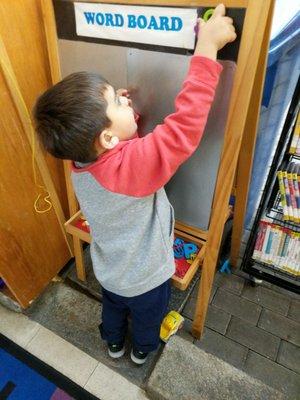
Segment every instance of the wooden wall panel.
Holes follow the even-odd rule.
[[[38,95],[48,88],[51,84],[49,65],[40,4],[40,0],[12,0],[8,1],[0,0],[0,34],[5,45],[8,54],[21,91],[28,109],[31,110]],[[64,211],[67,217],[69,216],[63,167],[62,161],[58,160],[45,153],[45,157],[58,193]]]
[[[0,167],[1,171],[0,190],[0,276],[4,279],[10,290],[23,307],[28,306],[29,302],[37,296],[70,258],[70,255],[55,213],[53,209],[44,214],[36,214],[33,205],[39,191],[34,184],[31,159],[32,155],[31,146],[24,131],[2,73],[0,71],[0,102],[1,106],[0,129]],[[0,33],[5,45],[27,107],[31,109],[37,96],[49,86],[50,78],[47,53],[40,8],[39,0],[12,0],[8,2],[0,0]],[[66,215],[68,210],[63,167],[62,161],[47,155],[46,160],[54,183]],[[37,174],[39,182],[43,184],[37,167]]]

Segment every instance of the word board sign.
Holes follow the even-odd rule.
[[[78,36],[92,37],[101,39],[148,44],[187,49],[193,49],[195,44],[195,28],[197,21],[197,9],[193,8],[155,7],[116,5],[110,4],[74,3],[75,18],[76,24],[76,32]]]

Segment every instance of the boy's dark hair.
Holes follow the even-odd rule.
[[[104,91],[109,83],[99,74],[84,72],[78,72],[70,75],[49,89],[38,98],[33,111],[38,137],[47,151],[57,158],[68,159],[80,162],[92,162],[98,157],[94,146],[95,139],[100,132],[112,124],[106,114],[107,102],[103,96]]]

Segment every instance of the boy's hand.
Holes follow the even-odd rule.
[[[132,106],[132,100],[130,99],[130,95],[127,89],[121,88],[116,90],[116,94],[119,96],[126,97],[128,100],[128,104],[131,108]]]
[[[232,42],[236,39],[236,35],[234,26],[232,18],[225,16],[225,7],[223,4],[219,4],[215,9],[213,14],[211,18],[205,23],[201,18],[198,19],[199,27],[198,39],[194,55],[201,55],[215,60],[217,55],[217,51],[224,47],[227,43]]]

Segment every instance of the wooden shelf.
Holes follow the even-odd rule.
[[[175,236],[196,244],[199,247],[199,251],[195,259],[186,273],[182,279],[174,274],[172,278],[172,282],[175,287],[183,291],[187,288],[193,278],[199,267],[202,263],[204,258],[205,250],[205,241],[196,238],[184,232],[176,230],[174,232]]]
[[[174,286],[180,290],[186,290],[202,262],[203,262],[205,251],[205,240],[195,237],[189,233],[183,231],[175,228],[174,232],[175,236],[194,243],[199,247],[199,251],[195,259],[186,273],[182,279],[174,274],[172,278],[172,282]],[[91,243],[91,234],[76,226],[80,220],[84,218],[80,209],[79,211],[70,218],[65,224],[65,228],[68,233],[74,236],[87,243]],[[180,228],[183,229],[183,224],[180,224]]]

